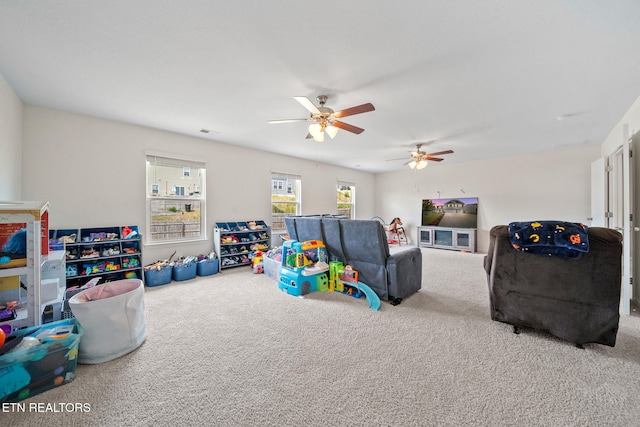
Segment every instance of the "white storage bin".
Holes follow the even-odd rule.
[[[146,338],[146,322],[144,308],[144,286],[142,281],[138,279],[126,279],[98,285],[85,290],[73,296],[69,301],[69,305],[73,314],[84,330],[84,335],[79,346],[78,362],[85,364],[96,364],[105,362],[127,354],[140,346]]]

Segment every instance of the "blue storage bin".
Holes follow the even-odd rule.
[[[126,226],[120,228],[120,238],[123,239],[140,239],[140,236],[139,231],[137,226]]]
[[[218,273],[219,269],[219,259],[207,259],[197,262],[197,276],[207,276],[212,275]]]
[[[57,332],[62,333],[63,328],[71,329],[71,333],[55,338],[43,338],[43,342],[28,348],[18,349],[13,352],[3,354],[0,358],[0,403],[10,402],[14,403],[36,395],[61,385],[71,382],[75,378],[78,352],[78,347],[84,332],[79,322],[75,319],[67,319],[15,331],[11,334],[21,340],[28,336],[34,337],[42,333],[48,333],[53,337]]]
[[[78,229],[58,229],[54,231],[56,232],[54,237],[50,237],[50,239],[61,240],[62,240],[63,237],[67,237],[66,241],[67,240],[71,240],[72,238],[74,243],[79,241],[80,236],[79,231]]]
[[[197,266],[195,262],[191,262],[183,265],[173,265],[173,280],[177,281],[181,281],[193,279],[196,277],[197,270]]]
[[[171,282],[172,278],[172,274],[173,266],[166,266],[159,269],[154,268],[144,272],[145,284],[151,287],[156,286],[165,285]]]
[[[63,242],[59,240],[49,240],[49,249],[50,253],[52,251],[64,250],[65,248],[65,246]]]

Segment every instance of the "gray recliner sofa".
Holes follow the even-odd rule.
[[[518,327],[529,327],[547,332],[581,347],[584,343],[597,343],[614,347],[619,321],[622,255],[622,235],[616,231],[606,228],[594,227],[588,228],[589,250],[577,259],[527,253],[514,249],[511,243],[508,226],[502,225],[491,228],[488,252],[483,261],[488,281],[491,319],[514,325],[514,331],[518,333]]]
[[[321,240],[326,245],[330,260],[337,260],[350,265],[358,271],[360,281],[370,287],[382,300],[389,300],[396,304],[421,288],[422,278],[422,252],[415,247],[390,255],[387,238],[381,223],[375,220],[354,220],[337,218],[329,216],[291,216],[285,218],[285,224],[290,238],[300,241],[313,240]]]

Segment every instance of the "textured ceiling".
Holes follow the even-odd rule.
[[[427,142],[426,151],[455,150],[442,164],[602,142],[640,93],[640,1],[562,0],[533,1],[511,0],[306,1],[262,0],[232,1],[82,0],[34,1],[0,1],[0,72],[25,103],[142,125],[222,142],[374,172],[402,169],[403,160],[386,161],[407,156],[417,142]],[[307,123],[267,124],[272,119],[307,118],[308,112],[292,97],[305,96],[314,101],[319,94],[329,95],[327,106],[338,110],[371,101],[377,110],[345,118],[345,122],[366,129],[360,136],[341,131],[335,139],[320,143],[306,139]]]

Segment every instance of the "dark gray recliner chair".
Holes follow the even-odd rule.
[[[386,234],[380,222],[373,220],[358,220],[340,219],[329,216],[298,216],[284,218],[289,237],[298,241],[319,240],[324,242],[330,257],[352,266],[359,274],[360,281],[366,284],[382,299],[398,303],[421,288],[422,278],[422,252],[416,247],[390,255]]]
[[[488,253],[483,260],[488,281],[491,319],[514,325],[514,332],[518,332],[518,327],[529,327],[547,332],[581,347],[587,343],[597,343],[614,347],[616,339],[619,321],[622,255],[622,235],[608,228],[591,227],[588,231],[590,250],[577,259],[527,253],[514,249],[511,244],[508,225],[502,225],[491,228]]]

